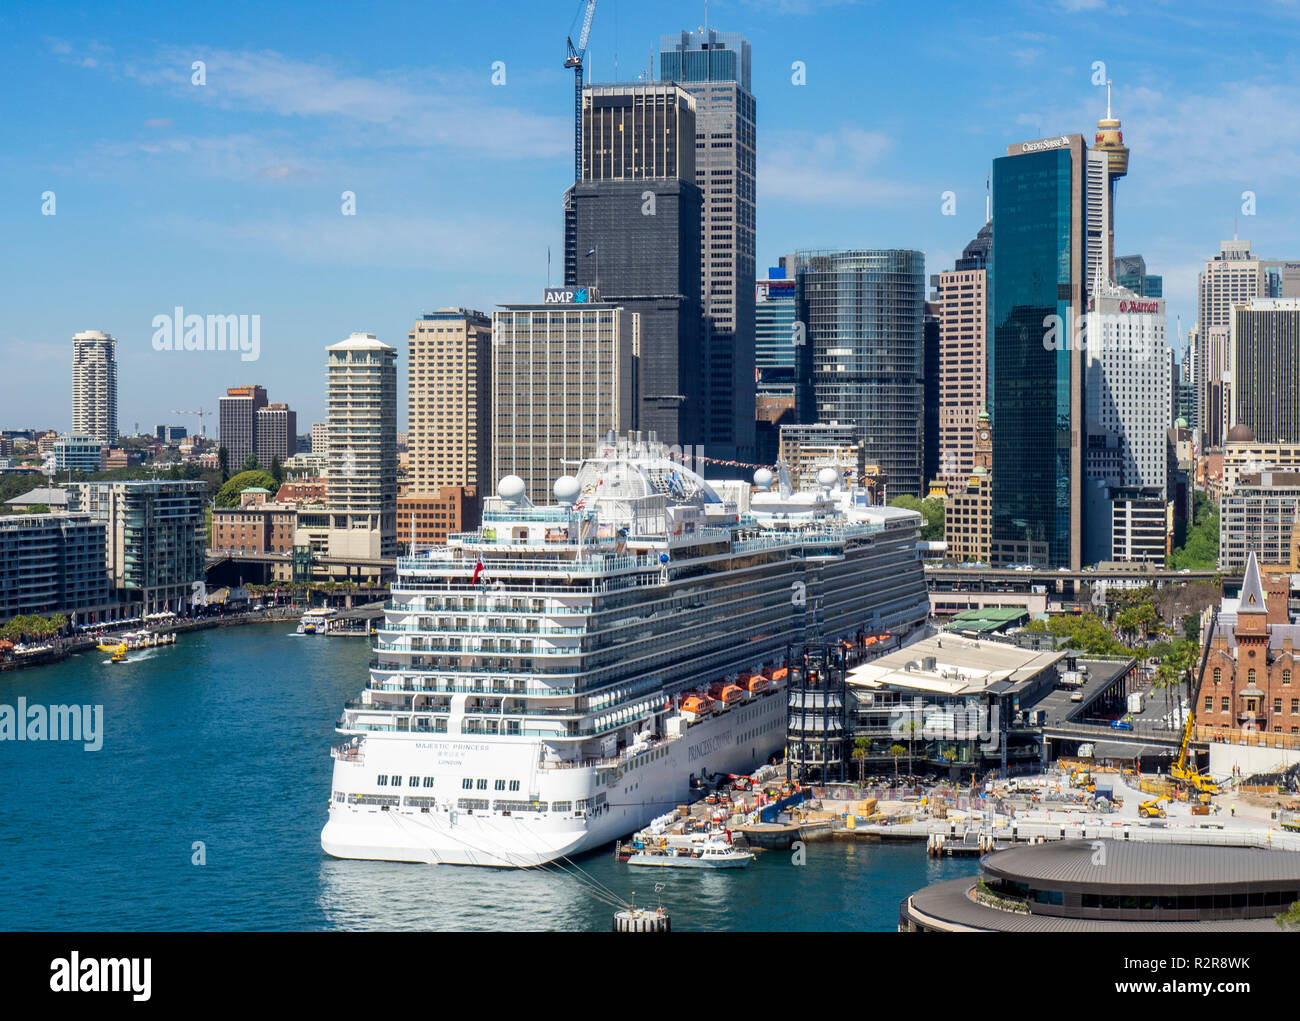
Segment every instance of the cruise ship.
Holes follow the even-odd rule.
[[[656,442],[610,437],[577,470],[554,483],[555,505],[533,505],[516,475],[501,480],[477,531],[450,535],[446,544],[400,559],[364,691],[346,705],[338,723],[329,816],[320,840],[325,853],[340,858],[528,868],[612,842],[686,801],[693,781],[707,774],[745,772],[771,759],[785,745],[787,713],[783,666],[790,645],[809,639],[859,641],[879,630],[903,637],[925,626],[928,597],[916,548],[919,514],[867,504],[865,493],[825,467],[810,490],[794,491],[786,469],[756,471],[753,488],[744,483],[710,483]]]

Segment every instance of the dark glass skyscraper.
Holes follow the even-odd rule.
[[[700,191],[695,182],[695,111],[692,97],[672,84],[630,83],[587,86],[583,96],[582,179],[573,187],[566,215],[566,284],[594,286],[601,299],[640,315],[637,425],[667,444],[705,443],[704,420],[707,401],[701,370]]]
[[[702,441],[720,457],[753,460],[755,438],[755,166],[756,154],[755,101],[750,89],[750,43],[740,34],[704,30],[660,37],[660,81],[675,82],[694,97],[696,106],[696,182],[704,198],[701,225],[701,274],[703,310],[706,317],[702,371],[706,408]]]
[[[807,251],[796,253],[796,307],[798,319],[807,326],[807,342],[812,348],[818,422],[852,423],[857,440],[864,442],[867,463],[879,465],[886,475],[889,495],[921,495],[923,487],[924,407],[924,327],[925,281],[923,252],[905,250]]]
[[[1083,517],[1084,369],[1082,348],[1074,340],[1086,293],[1086,149],[1081,135],[1071,135],[1013,145],[993,164],[992,187],[993,232],[991,287],[992,378],[994,422],[992,555],[995,563],[1028,562],[1081,569],[1083,554]]]

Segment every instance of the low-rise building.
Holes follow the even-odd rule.
[[[104,444],[88,436],[79,434],[67,434],[53,441],[50,448],[54,467],[58,472],[77,471],[90,474],[101,470],[104,454]]]
[[[479,501],[476,486],[445,486],[432,493],[409,493],[398,498],[397,539],[403,552],[409,549],[414,535],[414,544],[417,549],[445,543],[449,534],[474,529],[477,525]]]
[[[260,487],[249,487],[241,492],[241,505],[236,508],[213,508],[211,548],[214,552],[238,555],[261,554],[292,555],[297,524],[297,505],[290,502],[271,501],[269,491]]]

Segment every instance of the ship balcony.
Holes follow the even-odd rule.
[[[433,593],[426,589],[404,590],[424,599],[407,603],[388,602],[383,605],[384,612],[424,615],[456,616],[470,613],[503,615],[508,614],[520,619],[535,617],[544,617],[577,615],[590,616],[593,612],[589,605],[570,606],[563,603],[531,608],[507,606],[490,600],[483,602],[472,598],[468,606],[429,604],[428,599]],[[391,591],[399,591],[395,584]]]
[[[514,697],[526,696],[531,697],[572,697],[577,691],[572,688],[558,688],[529,686],[518,683],[508,687],[504,682],[474,686],[444,684],[440,685],[420,684],[400,684],[389,682],[376,683],[372,682],[367,686],[369,690],[380,692],[396,692],[441,694],[502,695]]]
[[[331,757],[337,760],[357,764],[364,764],[365,756],[360,747],[349,742],[331,748]]]
[[[376,641],[373,647],[374,651],[379,653],[401,655],[419,654],[462,655],[492,655],[575,657],[585,655],[584,650],[576,646],[570,647],[539,645],[528,648],[516,648],[503,645],[489,644],[456,646],[438,645],[394,644]]]
[[[497,634],[524,637],[540,635],[581,636],[590,632],[587,627],[574,627],[568,628],[535,626],[513,627],[505,626],[491,627],[484,625],[466,625],[389,623],[376,626],[377,633],[394,632],[421,633],[433,635],[445,632]],[[498,614],[510,612],[498,611]],[[426,611],[411,611],[422,613]]]

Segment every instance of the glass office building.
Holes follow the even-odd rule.
[[[991,301],[992,378],[994,431],[992,556],[996,562],[1081,568],[1083,547],[1083,350],[1074,338],[1085,295],[1086,235],[1086,151],[1081,135],[1011,145],[1006,156],[994,161],[992,181],[993,231]]]
[[[923,492],[924,402],[924,333],[925,281],[923,252],[910,250],[848,250],[796,252],[796,316],[806,327],[806,341],[812,348],[817,421],[852,423],[868,464],[877,466],[886,478],[889,498],[906,494],[918,496]]]

